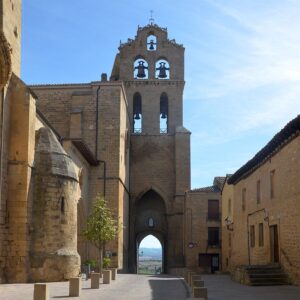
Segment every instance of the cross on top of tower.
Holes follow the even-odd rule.
[[[154,20],[153,15],[154,11],[152,10],[150,10],[150,17],[149,21],[150,25],[153,25],[154,24]]]

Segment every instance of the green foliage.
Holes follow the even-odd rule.
[[[109,267],[111,263],[111,259],[107,257],[104,257],[103,260],[103,268],[108,268]]]
[[[93,268],[96,267],[96,260],[91,259],[87,259],[83,264],[85,265],[89,265]]]
[[[117,220],[113,216],[111,210],[107,206],[106,202],[103,198],[97,197],[93,206],[93,210],[91,214],[87,220],[86,228],[83,232],[83,236],[88,240],[92,242],[99,250],[103,249],[105,242],[115,239],[119,231],[119,225]]]

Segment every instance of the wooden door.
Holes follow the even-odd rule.
[[[271,252],[271,263],[278,263],[279,261],[279,244],[278,233],[278,229],[277,225],[272,225],[274,226],[270,226],[270,238],[271,246],[270,244]]]

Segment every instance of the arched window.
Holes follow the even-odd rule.
[[[157,61],[155,65],[156,69],[155,77],[158,79],[170,79],[170,66],[167,60],[163,59],[161,59]]]
[[[148,79],[148,64],[145,59],[141,58],[139,58],[134,61],[134,78],[137,79]]]
[[[156,51],[157,49],[157,39],[155,35],[151,34],[147,37],[147,50],[150,51]]]
[[[160,97],[160,133],[168,133],[168,97],[166,93],[162,93]]]
[[[151,216],[148,220],[148,226],[149,228],[153,228],[154,226],[154,220]]]
[[[142,133],[142,98],[140,94],[141,93],[136,92],[133,97],[133,133],[139,134]]]

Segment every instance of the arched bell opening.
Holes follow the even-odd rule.
[[[168,133],[168,127],[169,122],[168,118],[169,114],[168,109],[168,97],[166,93],[162,93],[160,97],[160,132],[161,134],[165,134]]]
[[[155,35],[150,33],[147,38],[147,50],[150,51],[156,51],[157,49],[157,39]]]
[[[163,265],[164,259],[163,261],[164,253],[163,248],[164,242],[162,237],[152,232],[150,233],[146,232],[141,234],[137,237],[137,274],[146,274],[151,275],[162,274],[164,271]]]
[[[149,74],[148,71],[148,64],[146,60],[144,58],[140,57],[134,61],[133,71],[133,75],[134,79],[148,79]]]
[[[156,62],[155,67],[156,72],[155,75],[156,79],[170,79],[170,67],[169,62],[165,59],[160,59]]]
[[[140,244],[146,236],[151,235],[158,239],[161,245],[161,254],[162,258],[161,267],[161,273],[165,272],[167,263],[165,257],[167,247],[166,243],[167,229],[166,208],[165,203],[163,199],[158,193],[151,189],[144,194],[135,204],[134,225],[134,229],[135,251],[136,255],[135,260],[135,269],[138,273],[138,266],[140,255],[139,250]]]
[[[132,121],[133,127],[133,133],[138,134],[142,133],[142,98],[140,93],[136,92],[133,97],[133,117]]]

